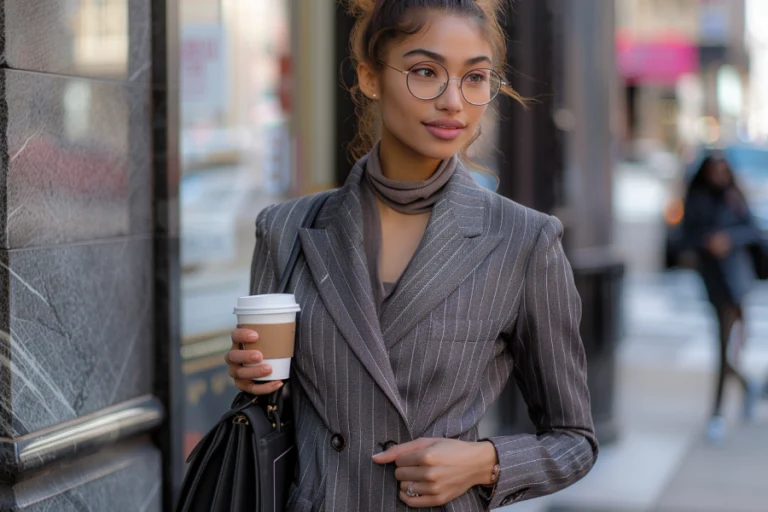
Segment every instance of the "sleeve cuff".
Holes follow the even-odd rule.
[[[498,463],[502,467],[489,499],[488,509],[493,509],[510,505],[523,499],[527,492],[527,488],[516,489],[511,481],[511,477],[508,470],[505,471],[505,466],[509,468],[515,465],[510,462],[512,455],[509,451],[500,450],[499,446],[499,442],[510,443],[510,436],[503,436],[483,439],[493,444],[497,454]]]

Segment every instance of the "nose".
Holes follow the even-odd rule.
[[[451,78],[448,82],[444,91],[436,100],[436,109],[447,112],[457,112],[462,110],[463,106],[463,100],[460,85],[461,79],[455,80]],[[457,82],[454,85],[453,82]]]

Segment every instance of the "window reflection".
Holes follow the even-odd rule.
[[[247,294],[256,215],[267,205],[278,202],[290,187],[291,177],[288,76],[290,70],[288,0],[181,0],[180,4],[181,148],[182,177],[181,185],[182,341],[183,371],[187,385],[185,448],[187,453],[226,409],[235,389],[226,372],[222,355],[230,347],[229,334],[235,323],[232,308],[237,296]]]
[[[123,76],[127,73],[129,48],[128,17],[128,0],[79,0],[77,8],[72,10],[71,24],[74,35],[74,61],[77,72],[86,76]]]

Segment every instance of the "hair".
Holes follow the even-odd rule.
[[[744,192],[738,184],[734,171],[723,153],[719,151],[715,151],[708,154],[702,161],[687,187],[685,202],[687,203],[694,194],[708,194],[714,196],[720,196],[724,194],[734,197],[741,207],[746,208],[748,203]],[[718,163],[724,163],[729,176],[729,184],[723,189],[716,189],[709,180],[707,174],[707,168]]]
[[[705,157],[702,161],[690,182],[688,186],[688,194],[695,192],[703,192],[714,193],[716,192],[709,180],[707,176],[707,169],[713,165],[721,162],[725,164],[728,173],[730,177],[730,182],[727,188],[738,188],[733,170],[723,154],[716,152],[712,152]]]
[[[352,31],[350,41],[352,62],[355,68],[363,62],[380,71],[383,54],[392,42],[420,32],[426,26],[430,10],[474,18],[480,24],[494,51],[494,66],[501,75],[506,63],[506,37],[498,19],[502,12],[503,0],[347,0],[348,10],[357,20]],[[362,93],[358,84],[349,89],[355,106],[358,123],[357,135],[349,147],[350,156],[356,160],[368,153],[375,143],[380,125],[379,114],[372,101]],[[460,152],[461,159],[476,169],[483,171],[482,166],[474,164],[466,153],[480,135],[479,130]],[[523,103],[523,98],[508,85],[504,85],[499,92]]]

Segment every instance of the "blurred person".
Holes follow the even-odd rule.
[[[520,99],[500,76],[507,43],[496,18],[501,1],[447,0],[363,0],[350,2],[358,21],[352,35],[352,55],[357,67],[358,84],[352,91],[358,105],[360,135],[353,152],[359,158],[344,186],[330,194],[313,228],[301,231],[303,254],[292,275],[292,288],[302,308],[298,321],[291,394],[297,418],[298,468],[287,506],[290,511],[386,511],[418,508],[464,512],[486,510],[559,491],[583,477],[594,464],[598,450],[591,414],[584,349],[579,333],[581,305],[561,242],[563,227],[556,218],[525,208],[478,185],[471,177],[466,150],[478,137],[481,118],[499,92]],[[298,226],[312,199],[303,198],[268,207],[258,216],[250,293],[273,292]],[[514,374],[538,432],[479,439],[478,424]],[[255,383],[251,379],[270,375],[270,367],[241,365],[261,362],[263,354],[238,348],[259,335],[254,331],[235,329],[226,362],[238,388],[258,396],[273,393],[283,382]]]
[[[683,227],[686,244],[697,252],[698,260],[698,269],[717,316],[719,348],[719,365],[712,413],[707,428],[707,437],[714,442],[721,442],[726,434],[726,426],[722,411],[723,395],[726,377],[730,376],[738,380],[744,392],[742,414],[744,420],[752,419],[759,394],[759,385],[746,377],[738,368],[739,356],[746,342],[746,334],[743,307],[744,299],[757,280],[748,247],[760,241],[760,232],[750,211],[745,195],[737,184],[733,171],[721,153],[713,153],[705,158],[689,184],[685,200]]]

